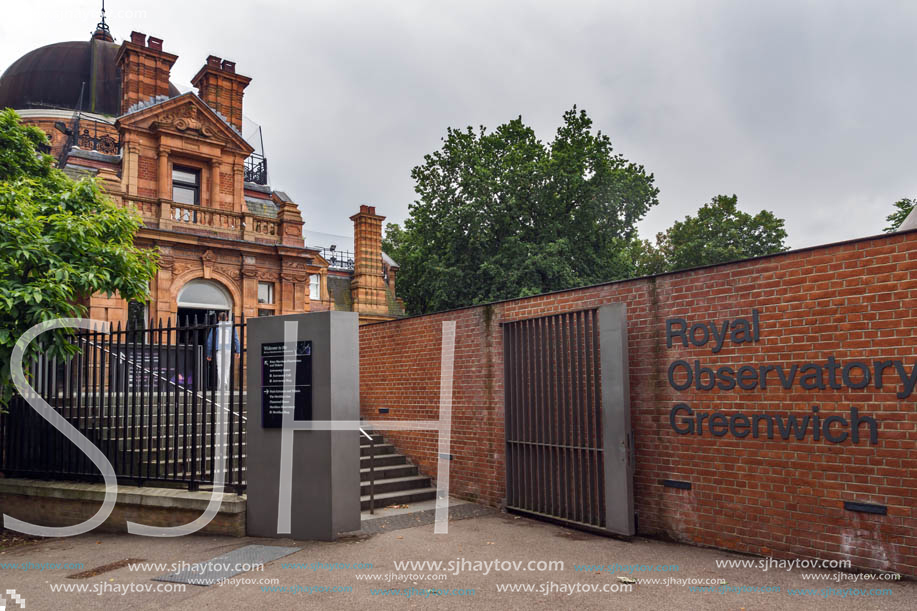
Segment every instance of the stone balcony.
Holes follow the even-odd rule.
[[[124,202],[139,211],[146,227],[164,230],[264,243],[281,243],[285,224],[281,219],[255,215],[248,212],[243,213],[194,205],[187,205],[164,199],[131,195],[124,197]]]

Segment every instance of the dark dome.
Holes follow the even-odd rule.
[[[120,45],[95,38],[88,41],[75,41],[50,44],[27,53],[11,65],[0,78],[0,109],[8,107],[16,109],[55,109],[74,110],[80,105],[81,84],[86,83],[83,93],[81,109],[85,111],[114,116],[120,115],[120,71],[116,64],[116,58]],[[170,96],[180,95],[180,91],[170,83]]]

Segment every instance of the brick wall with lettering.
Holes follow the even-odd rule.
[[[441,337],[443,321],[456,321],[450,486],[453,495],[499,507],[506,501],[502,333],[500,323],[622,302],[627,305],[631,410],[636,452],[635,502],[639,533],[753,554],[851,560],[853,566],[917,574],[917,390],[902,399],[917,363],[917,231],[796,251],[763,258],[363,326],[360,330],[361,413],[365,419],[437,419],[440,400]],[[753,309],[758,311],[759,340],[737,343],[727,337],[715,353],[716,341],[685,347],[678,336],[667,346],[667,321],[683,319],[689,328],[700,322],[741,333],[739,318],[751,322]],[[698,390],[695,383],[685,390],[686,368],[678,365],[669,380],[669,368],[678,360],[710,370],[772,367],[752,388]],[[418,431],[385,434],[429,475],[436,474],[436,434]],[[841,384],[841,365],[862,361],[874,374],[877,363],[899,361],[902,371],[886,363],[880,389],[873,380],[862,389]],[[834,389],[823,366],[822,389],[800,387],[802,367],[813,362],[824,366],[829,356],[838,364]],[[763,421],[755,438],[742,423],[740,415],[766,414],[780,421],[770,440]],[[785,440],[780,426],[790,415],[811,420],[802,440],[791,430]],[[876,444],[871,443],[872,424],[863,420],[855,444],[850,430],[851,408],[875,421]],[[886,506],[886,515],[849,511],[844,501]],[[826,440],[821,424],[815,441],[814,415],[822,420],[835,417],[827,430],[838,443]],[[663,487],[662,480],[691,482],[690,490]],[[851,369],[848,378],[854,386],[864,383],[862,370]],[[778,375],[788,376],[796,364],[795,381],[785,389]],[[698,327],[692,338],[699,344],[705,333]],[[710,377],[703,373],[701,387],[709,386]],[[734,430],[723,424],[734,415]]]

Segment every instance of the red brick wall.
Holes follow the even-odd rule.
[[[895,372],[886,372],[883,389],[786,390],[774,382],[765,390],[674,390],[667,380],[667,369],[675,359],[700,360],[706,367],[817,363],[832,355],[841,362],[901,359],[909,371],[917,362],[914,327],[917,318],[917,231],[809,249],[748,261],[365,326],[360,328],[362,417],[369,419],[437,419],[438,413],[442,321],[456,320],[451,488],[456,495],[500,507],[505,498],[502,345],[501,322],[620,302],[627,303],[632,419],[636,442],[635,500],[640,533],[663,535],[687,542],[764,555],[851,559],[854,566],[917,574],[917,394],[900,400],[895,396],[901,385]],[[862,425],[860,443],[785,439],[719,437],[676,434],[669,422],[670,409],[681,401],[698,411],[808,415],[817,404],[822,418],[849,415],[851,405],[878,421],[878,444],[870,445],[867,425]],[[717,322],[750,316],[754,307],[760,312],[760,339],[757,343],[725,344],[717,355],[706,347],[666,347],[665,320],[677,316],[692,322]],[[385,434],[429,474],[436,474],[436,435],[419,431]],[[887,505],[886,516],[845,511],[844,500]],[[663,488],[661,479],[690,480],[692,490]]]

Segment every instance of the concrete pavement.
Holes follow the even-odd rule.
[[[0,594],[11,588],[23,597],[27,611],[42,609],[184,609],[197,611],[256,608],[285,609],[333,608],[340,609],[525,609],[731,610],[860,609],[917,609],[917,581],[852,581],[849,574],[841,573],[842,583],[806,580],[802,574],[834,575],[834,571],[797,569],[717,568],[716,560],[754,560],[758,558],[643,538],[625,541],[601,537],[506,514],[494,513],[450,522],[448,535],[434,535],[432,524],[369,535],[353,536],[334,543],[202,536],[161,539],[109,534],[43,541],[0,551]],[[247,544],[293,545],[303,550],[266,565],[263,571],[248,571],[221,585],[206,587],[187,585],[184,592],[122,592],[126,588],[175,587],[151,579],[171,571],[149,566],[137,571],[123,565],[126,560],[154,563],[202,563]],[[637,583],[630,592],[565,592],[570,588],[621,588],[620,575],[641,579],[715,580],[727,582],[717,586],[722,592],[691,591],[690,586]],[[7,563],[83,563],[83,570],[1,568]],[[442,561],[444,568],[396,569],[395,561]],[[890,596],[853,595],[853,589],[864,591],[877,588],[890,590]],[[576,570],[575,565],[603,565],[614,568],[615,563],[628,568]],[[792,589],[823,590],[830,587],[835,593],[791,594]],[[98,573],[77,580],[67,577],[100,566]],[[499,587],[532,588],[531,592],[499,592]],[[84,587],[85,592],[51,591],[63,587]],[[563,568],[538,565],[538,561],[563,563]],[[767,588],[771,591],[748,592],[748,588]],[[17,608],[7,601],[8,611]]]

